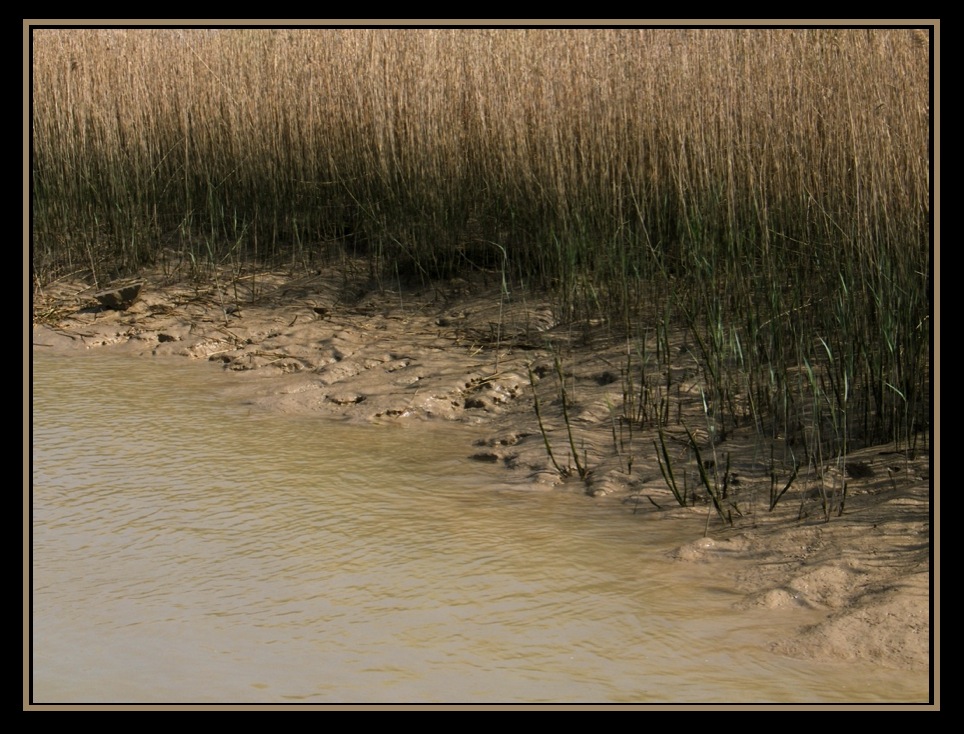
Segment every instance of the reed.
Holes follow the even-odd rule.
[[[867,442],[888,440],[910,449],[930,422],[930,38],[921,29],[798,29],[221,29],[35,29],[32,33],[32,178],[33,270],[42,282],[82,269],[96,282],[162,259],[171,249],[202,263],[288,262],[298,267],[362,256],[376,277],[429,281],[470,268],[495,268],[511,281],[549,288],[572,318],[603,314],[619,337],[643,340],[646,323],[689,330],[698,346],[705,391],[720,431],[751,418],[762,435],[819,443],[833,456]],[[665,353],[651,367],[668,374]]]

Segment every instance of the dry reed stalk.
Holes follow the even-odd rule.
[[[822,385],[793,383],[793,368],[807,358],[825,377],[834,411],[842,411],[839,386],[847,382],[849,434],[910,436],[923,424],[929,390],[929,37],[919,29],[680,29],[35,29],[32,35],[34,268],[50,277],[86,266],[94,279],[137,268],[173,244],[199,262],[289,259],[293,263],[365,253],[381,277],[433,279],[469,267],[507,270],[511,280],[554,288],[563,311],[578,319],[601,311],[631,334],[652,316],[682,319],[708,343],[707,392],[717,404],[736,406],[736,394],[747,386],[771,430],[794,431],[794,414]],[[829,365],[818,336],[837,358]]]

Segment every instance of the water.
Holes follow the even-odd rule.
[[[502,468],[468,461],[473,435],[461,426],[357,427],[327,420],[263,414],[226,395],[230,377],[205,364],[104,355],[53,357],[39,353],[33,363],[32,698],[35,703],[525,703],[902,702],[927,700],[926,684],[919,677],[867,667],[790,660],[768,652],[767,643],[806,621],[797,611],[736,611],[726,566],[675,563],[667,551],[699,535],[703,524],[642,518],[574,491],[538,491],[507,483]]]

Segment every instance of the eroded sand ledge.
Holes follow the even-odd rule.
[[[265,409],[291,413],[326,413],[361,422],[469,421],[483,428],[485,437],[465,449],[467,459],[499,462],[543,488],[574,482],[601,501],[624,503],[627,512],[656,513],[662,518],[708,512],[706,505],[678,508],[660,473],[651,436],[639,431],[629,446],[613,437],[623,397],[620,368],[626,364],[626,345],[608,336],[605,323],[564,324],[548,299],[522,292],[505,293],[497,276],[457,279],[419,289],[371,282],[360,268],[356,274],[267,272],[213,276],[200,284],[161,270],[147,271],[140,299],[125,311],[104,310],[92,296],[96,289],[81,281],[62,281],[34,292],[33,348],[65,353],[102,348],[134,355],[180,356],[215,362],[238,375],[238,396]],[[771,479],[748,460],[739,474],[738,501],[743,514],[730,529],[711,517],[708,535],[678,549],[670,562],[712,563],[715,558],[746,558],[739,574],[731,580],[748,607],[824,609],[825,620],[771,646],[776,653],[826,660],[864,660],[889,668],[924,671],[930,666],[930,446],[911,455],[882,445],[854,453],[849,460],[860,469],[848,481],[846,512],[827,521],[813,487],[818,478],[798,482],[773,512],[766,511]],[[685,341],[678,343],[680,411],[697,409],[698,382]],[[563,364],[575,441],[588,477],[581,479],[567,439],[555,363]],[[561,474],[550,462],[533,406],[530,369],[535,378],[543,417]],[[752,453],[752,433],[732,432],[726,444],[733,457]]]

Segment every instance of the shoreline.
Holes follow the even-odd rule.
[[[846,506],[828,519],[818,484],[844,480],[831,474],[803,477],[770,512],[771,480],[755,456],[751,432],[732,431],[720,450],[733,457],[734,523],[725,526],[703,497],[681,508],[660,471],[653,431],[626,435],[618,415],[624,399],[620,377],[627,347],[612,337],[603,323],[564,324],[547,298],[528,292],[506,292],[496,275],[483,273],[420,287],[373,282],[359,266],[338,271],[213,273],[203,281],[189,280],[178,269],[144,271],[141,297],[125,312],[101,308],[87,283],[63,280],[35,292],[31,347],[66,353],[98,348],[136,356],[177,356],[216,363],[237,375],[237,394],[262,409],[288,413],[338,416],[359,423],[402,423],[417,431],[422,421],[454,421],[477,426],[485,436],[466,448],[466,459],[498,463],[544,490],[575,482],[600,501],[621,503],[627,512],[671,517],[707,513],[707,534],[678,549],[671,562],[711,563],[715,557],[746,558],[744,570],[731,583],[744,594],[744,607],[825,609],[825,620],[771,646],[774,653],[829,661],[866,660],[887,668],[921,672],[931,668],[930,631],[931,446],[900,454],[891,446],[868,447],[848,456]],[[699,391],[686,341],[673,346],[679,357],[678,410],[698,422]],[[668,440],[673,461],[683,468],[692,460],[673,428]],[[699,489],[691,468],[683,491]]]

